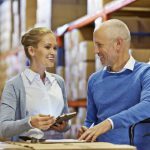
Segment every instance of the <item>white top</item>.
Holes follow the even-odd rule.
[[[62,93],[61,89],[56,80],[51,74],[45,71],[46,76],[45,79],[44,84],[40,77],[41,76],[30,69],[28,68],[24,70],[21,75],[23,80],[24,85],[26,94],[26,109],[30,116],[41,114],[49,115],[49,114],[55,117],[59,116],[60,115],[62,111],[64,106],[64,102]],[[33,130],[32,128],[31,130]]]

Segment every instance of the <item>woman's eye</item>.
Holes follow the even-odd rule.
[[[49,46],[44,47],[47,49],[48,49],[52,48]]]
[[[52,48],[55,50],[57,50],[57,47]]]

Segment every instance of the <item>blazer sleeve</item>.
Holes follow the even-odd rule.
[[[11,82],[7,82],[4,88],[1,101],[0,108],[0,137],[9,138],[13,136],[17,135],[26,131],[30,129],[31,128],[28,123],[28,118],[23,119],[19,120],[16,120],[16,116],[17,104],[19,103],[17,99],[17,97],[14,86]]]

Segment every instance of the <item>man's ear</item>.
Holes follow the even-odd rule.
[[[116,41],[116,49],[119,54],[121,47],[122,49],[123,43],[123,39],[119,37],[118,37]]]
[[[33,46],[29,46],[28,48],[28,52],[31,57],[33,57],[35,54],[35,50]]]

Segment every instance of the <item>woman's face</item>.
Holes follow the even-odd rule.
[[[56,48],[57,50],[56,43],[57,45],[56,40],[56,39],[54,35],[49,33],[50,34],[47,34],[41,37],[41,39],[36,48],[34,48],[34,54],[32,57],[31,55],[32,63],[35,65],[40,69],[41,68],[53,67],[55,62],[56,54]]]

